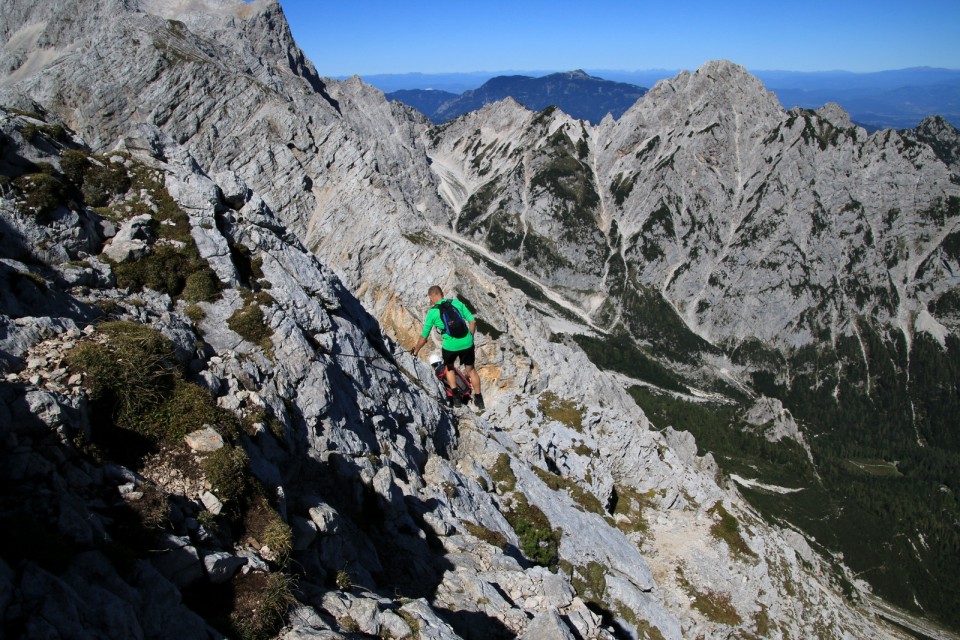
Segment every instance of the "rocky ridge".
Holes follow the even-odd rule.
[[[468,115],[433,133],[431,156],[457,230],[554,285],[572,289],[571,295],[604,326],[623,325],[645,340],[641,327],[630,326],[629,292],[654,291],[673,307],[685,325],[709,343],[737,342],[752,337],[780,347],[799,347],[820,338],[852,333],[851,319],[861,314],[902,328],[906,334],[924,330],[927,308],[956,286],[957,257],[950,248],[958,224],[956,166],[945,141],[940,154],[917,139],[933,139],[923,132],[938,128],[948,141],[957,134],[948,124],[924,124],[915,132],[884,131],[869,135],[833,104],[818,111],[783,110],[757,79],[731,63],[717,62],[661,82],[621,118],[589,128],[560,112],[533,114],[507,101]]]
[[[242,410],[250,403],[269,407],[296,444],[287,456],[278,452],[267,429],[246,445],[255,472],[267,486],[283,488],[286,515],[311,577],[304,584],[290,637],[322,637],[323,626],[343,629],[348,616],[366,634],[397,624],[396,602],[382,595],[391,588],[423,598],[399,607],[418,617],[421,634],[465,634],[479,620],[484,630],[505,634],[610,634],[683,636],[741,627],[763,635],[879,635],[878,623],[848,604],[828,582],[831,571],[795,534],[764,525],[735,494],[716,486],[711,458],[699,459],[689,434],[655,431],[614,379],[596,370],[579,350],[542,339],[551,333],[543,312],[484,265],[464,267],[461,249],[433,229],[449,221],[423,143],[426,125],[358,81],[320,82],[295,48],[275,3],[254,3],[244,17],[232,3],[209,4],[210,14],[144,2],[141,13],[103,2],[124,17],[83,35],[101,39],[95,54],[79,40],[55,43],[58,52],[75,51],[38,75],[26,72],[30,34],[57,35],[12,11],[6,21],[4,98],[22,110],[38,108],[58,116],[96,150],[120,145],[140,161],[162,167],[170,194],[191,217],[191,237],[225,290],[218,302],[201,304],[206,318],[194,323],[168,298],[145,291],[129,305],[101,259],[89,258],[81,276],[123,307],[118,317],[150,322],[191,353],[190,326],[202,332],[208,354],[187,360],[224,409]],[[388,348],[361,302],[401,344],[411,333],[425,286],[436,281],[476,302],[490,329],[506,334],[483,345],[485,393],[494,406],[483,418],[461,416],[457,434],[449,417],[407,383],[402,368],[421,382],[430,375]],[[467,521],[503,537],[507,551],[518,548],[518,534],[503,514],[518,511],[522,497],[542,512],[558,535],[558,574],[549,574],[463,530]],[[223,326],[244,303],[232,241],[259,258],[274,303],[264,306],[276,358]],[[5,345],[14,370],[41,333],[14,304],[8,324],[22,326]],[[608,240],[585,219],[577,230],[581,251],[601,253]],[[319,480],[319,490],[289,469],[310,469],[314,459],[328,466],[337,480]],[[82,253],[96,256],[105,225],[87,215],[76,215],[93,233]],[[358,538],[356,506],[375,504],[375,525]],[[346,567],[351,581],[373,593],[330,588],[330,577]],[[62,297],[75,324],[90,304],[65,290]],[[326,267],[301,250],[297,237],[332,266],[358,298],[353,298]],[[584,274],[567,269],[588,288],[608,271],[602,263]],[[72,329],[58,310],[39,323],[58,333]],[[718,523],[739,531],[740,543],[711,532]],[[564,495],[596,498],[600,514]],[[9,266],[22,282],[32,270],[23,262]],[[4,216],[25,227],[22,213],[7,209]],[[335,495],[353,496],[358,502],[336,506]],[[71,93],[97,86],[97,96]],[[706,605],[720,601],[725,618]],[[30,145],[18,145],[17,154],[30,155]],[[587,181],[578,195],[590,201]],[[28,124],[52,126],[34,117]],[[543,153],[544,165],[558,158]]]
[[[66,262],[23,255],[65,230],[18,198],[4,198],[4,221],[22,230],[5,248],[5,351],[9,372],[4,386],[5,479],[26,496],[47,485],[60,502],[29,501],[30,519],[56,518],[58,534],[84,553],[65,574],[30,555],[4,559],[5,624],[32,636],[45,628],[116,636],[173,634],[161,621],[176,615],[189,635],[213,633],[200,618],[186,612],[177,593],[202,583],[225,584],[243,575],[276,574],[276,552],[249,538],[227,544],[205,530],[224,503],[204,480],[184,482],[185,463],[162,463],[162,458],[230,439],[199,423],[184,443],[167,445],[140,468],[97,461],[81,443],[100,443],[110,418],[95,404],[94,382],[65,363],[76,346],[90,339],[109,346],[107,327],[119,320],[153,327],[171,341],[191,383],[208,391],[224,411],[256,417],[238,443],[291,530],[298,599],[282,637],[319,637],[337,631],[434,637],[555,637],[706,633],[724,623],[689,609],[689,595],[720,602],[746,628],[770,624],[845,629],[871,625],[812,574],[803,562],[821,563],[804,544],[764,525],[712,481],[716,470],[684,433],[657,434],[612,381],[598,371],[584,375],[582,403],[570,406],[557,395],[517,393],[485,416],[451,415],[439,407],[427,368],[399,350],[333,275],[290,236],[258,196],[234,174],[217,174],[216,181],[199,172],[193,158],[157,129],[144,125],[117,146],[124,153],[108,161],[135,170],[141,163],[162,175],[166,190],[189,219],[190,235],[223,289],[209,302],[189,304],[178,294],[118,289],[122,268],[160,253],[157,237],[147,239],[148,253],[117,262],[74,248]],[[136,561],[136,579],[125,578],[105,545],[119,540],[110,502],[135,503],[156,490],[167,496],[172,509],[162,535],[164,555]],[[141,221],[116,195],[110,211],[129,211],[109,224],[90,208],[71,206],[79,229],[93,230],[82,246],[112,246]],[[532,508],[544,516],[555,545],[554,573],[525,559],[530,552],[511,518]],[[230,329],[251,285],[244,255],[260,274],[258,288],[270,294],[260,305],[270,344],[254,343]],[[742,514],[736,550],[708,532],[729,510]],[[32,116],[5,115],[6,151],[31,147],[21,132]],[[590,368],[582,356],[554,344],[540,366],[554,361]],[[673,535],[649,536],[648,518],[661,527],[688,529],[691,547],[678,548]],[[37,318],[26,313],[39,290],[49,305]],[[22,524],[22,506],[5,502],[6,522]],[[779,596],[787,584],[805,595],[791,606]],[[65,165],[62,155],[23,152],[39,161]],[[58,615],[39,614],[64,597],[71,604]],[[810,610],[830,611],[830,617],[810,622]],[[384,596],[392,591],[414,599],[406,603]],[[58,217],[68,211],[59,206],[46,214]],[[88,593],[111,594],[94,602]],[[749,567],[753,580],[738,578]]]

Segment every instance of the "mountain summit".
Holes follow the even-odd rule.
[[[463,114],[509,97],[532,110],[538,111],[550,106],[556,106],[573,117],[598,124],[608,113],[617,119],[646,92],[645,88],[634,85],[606,80],[588,75],[582,69],[539,77],[521,76],[500,76],[490,79],[479,88],[438,101],[438,92],[406,90],[387,94],[388,98],[403,102],[418,109],[436,123],[446,122]]]

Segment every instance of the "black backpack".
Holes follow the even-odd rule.
[[[469,329],[466,322],[460,312],[454,307],[450,301],[446,300],[438,304],[441,319],[444,326],[444,333],[454,338],[462,338],[468,335]]]

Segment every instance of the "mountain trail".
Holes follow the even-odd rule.
[[[595,324],[586,312],[566,298],[542,282],[516,269],[492,253],[485,247],[464,238],[443,227],[433,225],[432,230],[437,234],[452,242],[479,254],[484,258],[539,288],[546,297],[558,305],[568,310],[576,316],[590,329],[600,333],[604,333],[603,329]]]

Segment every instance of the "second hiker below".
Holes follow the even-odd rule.
[[[442,335],[442,355],[446,370],[446,378],[450,388],[456,389],[456,377],[454,371],[454,363],[459,359],[473,387],[473,402],[480,411],[485,408],[481,393],[480,380],[474,366],[475,360],[474,334],[476,330],[476,321],[472,313],[463,303],[456,299],[449,300],[445,298],[442,290],[438,285],[429,287],[428,294],[431,306],[426,315],[420,338],[411,352],[415,357],[426,343],[431,330],[436,327]]]

